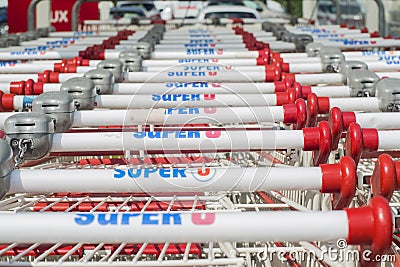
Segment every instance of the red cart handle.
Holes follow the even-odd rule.
[[[345,156],[340,159],[340,163],[332,164],[322,164],[320,165],[322,172],[322,184],[321,193],[332,193],[331,197],[332,203],[332,209],[337,210],[342,209],[349,206],[356,192],[357,176],[356,170],[356,166],[352,158]]]
[[[282,121],[286,124],[291,124],[293,125],[293,129],[298,130],[304,128],[306,120],[306,104],[304,100],[302,99],[297,99],[294,104],[287,104],[283,105],[284,115],[284,121]]]
[[[400,162],[394,162],[391,156],[387,154],[383,154],[378,157],[372,176],[370,180],[371,188],[371,193],[375,196],[380,196],[384,197],[388,200],[390,200],[392,196],[394,191],[400,189]]]
[[[304,143],[303,151],[313,151],[313,162],[314,166],[319,166],[319,165],[327,162],[331,151],[332,151],[332,144],[331,146],[332,140],[331,131],[328,122],[324,121],[319,123],[318,127],[306,128],[303,129]]]
[[[380,196],[372,198],[368,206],[356,208],[350,208],[345,210],[347,214],[349,223],[347,244],[361,244],[360,250],[369,250],[370,254],[368,255],[369,261],[363,257],[360,262],[362,267],[369,266],[373,266],[377,263],[373,261],[377,255],[381,255],[390,248],[392,242],[393,226],[393,220],[391,211],[387,200]]]
[[[316,125],[317,119],[318,114],[328,114],[330,110],[330,104],[329,97],[319,97],[314,93],[310,93],[307,97],[307,121],[306,125],[309,127],[312,127]]]
[[[345,150],[345,155],[352,157],[357,165],[364,151],[377,151],[379,143],[378,131],[375,129],[361,129],[360,125],[356,123],[351,123],[348,128],[346,136],[344,148]]]

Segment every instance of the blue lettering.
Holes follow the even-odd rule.
[[[191,101],[200,101],[200,94],[192,94],[191,97]]]
[[[148,178],[150,174],[150,173],[154,173],[157,172],[157,169],[155,168],[151,169],[144,169],[144,178]]]
[[[77,224],[82,225],[87,225],[91,224],[94,220],[95,218],[93,214],[85,213],[79,213],[75,215],[79,217],[74,219],[74,220]]]
[[[166,115],[172,114],[177,112],[177,113],[181,115],[194,114],[199,114],[199,108],[169,108],[165,110],[164,114],[168,114]]]
[[[142,216],[142,224],[145,225],[157,225],[158,223],[158,218],[151,219],[153,218],[150,217],[158,217],[158,214],[152,213],[144,213]]]
[[[144,132],[134,132],[133,135],[135,138],[144,138],[146,135],[146,133]]]
[[[129,178],[138,178],[140,177],[145,178],[149,178],[151,173],[158,173],[159,176],[163,178],[172,178],[170,177],[179,178],[187,178],[185,171],[186,171],[186,168],[165,168],[141,169],[137,169],[129,168],[127,171],[119,169],[117,169],[113,170],[119,173],[121,177],[113,177],[118,179],[126,177],[128,175]]]
[[[153,139],[157,138],[157,139],[161,137],[161,132],[149,132],[147,133],[148,137],[149,138]]]
[[[177,138],[186,138],[186,132],[182,131],[180,132],[178,132],[178,134]]]
[[[189,108],[189,114],[199,114],[200,112],[199,113],[199,108]],[[198,131],[197,133],[199,134]]]
[[[171,225],[169,224],[178,225],[178,224],[180,225],[182,224],[181,219],[181,218],[180,214],[173,214],[165,213],[167,214],[162,214],[162,224],[165,225]],[[172,224],[171,222],[171,217],[173,220]]]
[[[170,172],[172,171],[169,169],[160,169],[159,174],[161,177],[166,178],[170,178],[171,174]]]
[[[161,99],[160,95],[154,95],[153,93],[152,98],[152,100],[155,101],[159,101]],[[168,75],[170,76],[169,73]]]
[[[180,101],[200,101],[200,94],[167,94],[163,95],[152,95],[152,100],[156,101],[160,101],[161,100],[166,102],[175,101],[173,102]],[[157,99],[159,100],[154,100]]]
[[[103,213],[98,215],[98,223],[101,225],[105,225],[110,224],[115,225],[117,224],[118,214],[116,213],[111,214]],[[106,216],[109,215],[109,217],[107,220]]]
[[[32,103],[34,99],[34,97],[28,96],[24,96],[23,99],[23,104],[22,102],[23,109],[28,109],[32,107]]]
[[[343,41],[343,44],[346,45],[368,45],[369,43],[369,41],[365,40],[355,40],[341,39],[337,39],[333,41]]]
[[[127,213],[78,213],[74,219],[75,223],[79,225],[89,225],[93,223],[98,223],[98,225],[106,226],[107,225],[130,225],[133,223],[130,219],[138,218],[137,222],[139,222],[143,225],[182,225],[181,213]]]
[[[114,172],[114,178],[119,179],[119,178],[123,178],[125,175],[125,171],[120,169],[115,169]]]
[[[188,138],[200,138],[200,132],[198,131],[188,131],[187,139]]]
[[[186,169],[185,168],[181,169],[176,168],[174,169],[173,170],[173,177],[176,178],[180,176],[183,178],[186,178],[187,177],[185,171]]]
[[[163,138],[163,139],[172,137],[179,138],[200,138],[200,132],[198,131],[161,131],[157,132],[141,132],[140,131],[141,135],[137,135],[137,133],[133,133],[133,137],[136,138],[143,138],[147,137],[153,139],[158,139]],[[118,176],[121,174],[114,174]]]
[[[137,217],[141,215],[138,213],[122,213],[121,225],[129,225],[130,223],[130,218],[132,217],[134,217],[132,218]]]
[[[173,88],[171,87],[178,88],[187,88],[191,86],[191,87],[196,88],[208,88],[209,86],[208,82],[187,82],[183,83],[175,82],[177,83],[171,82],[166,82],[165,85],[168,88]]]
[[[131,178],[137,178],[141,175],[142,171],[141,169],[137,169],[129,168],[128,171],[128,176]],[[134,173],[134,170],[136,170],[136,173]]]

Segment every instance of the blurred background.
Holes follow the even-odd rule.
[[[84,1],[79,16],[79,20],[136,18],[141,19],[162,19],[167,20],[178,18],[202,19],[212,17],[242,17],[266,19],[273,17],[280,17],[287,18],[292,16],[314,20],[316,24],[322,25],[333,24],[345,24],[359,28],[368,27],[370,31],[379,30],[380,19],[378,15],[378,2],[382,2],[384,9],[385,21],[381,22],[385,29],[384,34],[400,37],[400,0],[394,0],[231,0],[189,1],[146,1],[142,0],[120,1],[92,1]],[[77,0],[41,0],[37,6],[35,23],[37,27],[53,26],[58,30],[71,30],[71,19],[72,7]],[[22,32],[27,30],[27,10],[30,2],[36,0],[0,0],[0,34]]]

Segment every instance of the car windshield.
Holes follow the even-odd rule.
[[[335,13],[336,11],[335,6],[334,6],[331,4],[319,4],[319,6],[318,7],[320,11],[327,13]]]
[[[222,5],[231,6],[244,6],[245,4],[243,2],[239,1],[211,1],[213,2],[209,2],[208,6],[215,6],[219,5],[218,6]]]
[[[253,13],[247,12],[211,12],[205,14],[205,18],[207,19],[215,17],[222,18],[256,18],[256,17]]]
[[[356,5],[349,5],[341,4],[340,7],[340,13],[343,14],[359,14],[361,13],[361,9],[360,6]],[[328,13],[336,14],[336,6],[333,4],[320,4],[319,6],[319,10],[323,12]]]
[[[340,13],[343,14],[360,14],[361,12],[361,10],[359,6],[351,5],[341,5],[340,8]]]
[[[243,1],[243,2],[245,6],[256,10],[263,10],[262,6],[256,1],[246,0]]]
[[[145,17],[145,15],[144,13],[139,11],[140,10],[131,11],[123,10],[111,10],[111,12],[110,13],[113,19],[130,18],[141,18]]]
[[[148,11],[153,10],[151,9],[155,9],[155,8],[154,4],[148,3],[126,3],[119,5],[122,7],[130,7],[134,6],[135,7],[139,7],[143,8]]]

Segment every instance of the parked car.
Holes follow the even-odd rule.
[[[285,12],[283,8],[281,9],[275,7],[275,9],[270,9],[266,4],[261,1],[257,0],[224,0],[220,1],[216,0],[213,0],[209,1],[208,6],[242,6],[256,10],[260,15],[261,18],[282,17],[287,18],[288,16]],[[274,3],[269,5],[274,6]],[[273,3],[269,1],[268,1],[268,3]]]
[[[110,17],[117,20],[122,19],[130,18],[145,19],[149,19],[149,15],[143,8],[133,7],[114,7],[110,9]]]
[[[271,0],[264,1],[267,3],[265,3],[268,9],[274,12],[282,13],[286,13],[287,12],[284,6],[282,6],[279,2]]]
[[[162,16],[166,13],[170,12],[170,16],[173,15],[173,18],[179,19],[184,18],[197,18],[201,10],[206,6],[206,2],[204,1],[179,1],[176,0],[172,1],[153,1],[156,6],[158,10],[160,10]]]
[[[347,2],[339,2],[339,10],[341,21],[341,23],[344,23],[350,26],[364,27],[365,23],[365,15],[363,11],[359,2],[354,1],[350,2],[346,1]],[[319,24],[324,25],[337,24],[336,7],[335,3],[331,1],[322,1],[324,0],[318,2],[318,13],[317,13]]]
[[[8,23],[7,22],[7,7],[0,7],[0,24]]]
[[[127,13],[132,15],[136,12],[133,11],[141,9],[142,11],[140,15],[143,16],[148,19],[161,19],[161,15],[159,11],[155,6],[153,2],[154,1],[119,1],[114,9],[115,10],[122,10],[129,11],[129,8],[134,8],[131,13]]]
[[[233,5],[229,6],[223,5],[216,5],[214,6],[209,6],[203,9],[200,14],[198,18],[199,22],[203,22],[206,19],[211,19],[216,17],[219,18],[245,18],[260,19],[260,15],[259,14],[256,10],[242,6],[237,6]]]

